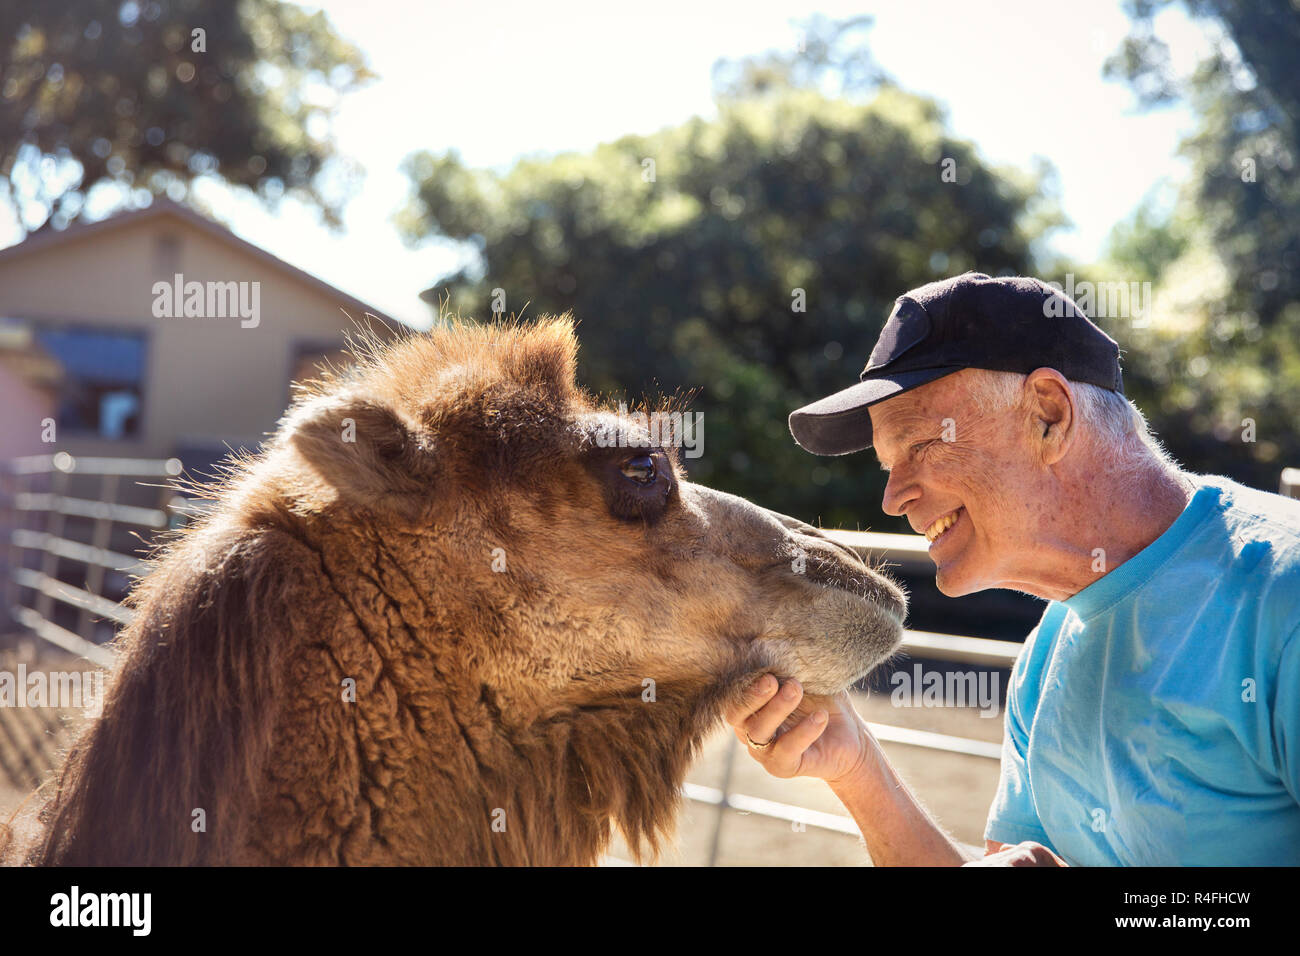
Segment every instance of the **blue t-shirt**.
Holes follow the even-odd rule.
[[[1194,476],[1199,488],[1177,520],[1147,548],[1067,600],[1050,603],[1011,671],[1000,782],[986,825],[985,839],[1011,844],[1030,839],[1050,848],[1072,865],[1300,865],[1300,501],[1251,489],[1221,477]]]

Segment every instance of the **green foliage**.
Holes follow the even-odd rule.
[[[0,173],[28,228],[65,224],[79,215],[88,192],[98,185],[114,184],[182,198],[192,180],[208,173],[253,190],[271,204],[287,191],[315,205],[333,225],[348,187],[348,169],[329,162],[334,152],[328,128],[339,96],[371,78],[360,52],[337,36],[324,15],[272,0],[214,3],[192,0],[109,3],[75,0],[56,3],[9,0],[0,9]],[[191,30],[204,29],[201,52]]]
[[[1166,50],[1152,30],[1152,16],[1169,1],[1130,3],[1135,27],[1108,68],[1129,80],[1147,105],[1185,96],[1199,117],[1198,129],[1183,145],[1192,173],[1175,207],[1163,220],[1143,210],[1116,232],[1110,256],[1118,269],[1134,271],[1157,282],[1157,311],[1151,328],[1128,338],[1130,378],[1172,450],[1193,468],[1222,472],[1265,488],[1276,488],[1280,467],[1300,463],[1300,218],[1300,73],[1294,66],[1300,44],[1300,8],[1285,0],[1246,4],[1225,0],[1195,0],[1186,4],[1192,14],[1219,28],[1212,52],[1188,78],[1172,75]],[[1247,418],[1255,423],[1255,441],[1243,441]]]
[[[1127,220],[1114,226],[1109,236],[1106,258],[1109,262],[1124,264],[1135,281],[1156,282],[1169,266],[1187,252],[1191,239],[1190,224],[1178,220],[1157,205],[1150,194]]]
[[[571,310],[581,319],[582,380],[613,397],[696,390],[692,408],[704,414],[705,457],[689,464],[699,479],[805,519],[844,526],[904,527],[877,519],[883,478],[869,454],[842,459],[815,458],[794,446],[785,422],[790,409],[855,381],[898,294],[922,283],[968,269],[1007,274],[1030,271],[1030,244],[1039,234],[1022,226],[1030,206],[1043,206],[1039,181],[990,169],[971,144],[950,135],[941,108],[929,100],[886,86],[869,102],[830,98],[815,89],[788,88],[721,101],[716,121],[694,120],[649,136],[630,136],[586,154],[523,160],[504,173],[466,169],[455,155],[412,155],[405,166],[415,193],[397,221],[412,243],[432,237],[469,242],[480,255],[426,294],[469,316],[491,315],[493,289],[505,291],[505,312],[552,313]],[[955,160],[956,183],[942,181],[944,158]],[[807,311],[794,310],[800,289]]]

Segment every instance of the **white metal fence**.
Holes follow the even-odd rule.
[[[70,652],[106,667],[113,661],[103,639],[131,620],[131,610],[120,603],[131,577],[143,573],[146,562],[130,552],[173,523],[169,511],[177,496],[164,482],[180,474],[182,464],[176,459],[75,458],[64,453],[15,459],[4,469],[0,503],[9,540],[6,561],[5,611],[22,628]]]

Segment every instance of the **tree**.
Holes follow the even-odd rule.
[[[1148,390],[1151,412],[1173,450],[1192,467],[1224,473],[1263,487],[1276,488],[1279,467],[1300,462],[1300,388],[1300,196],[1296,172],[1300,149],[1300,71],[1295,70],[1295,52],[1300,46],[1300,10],[1286,0],[1244,3],[1233,0],[1188,0],[1186,9],[1204,23],[1212,40],[1211,54],[1186,78],[1173,74],[1166,45],[1157,37],[1153,19],[1172,0],[1129,0],[1133,29],[1107,67],[1110,74],[1128,80],[1147,109],[1184,97],[1198,114],[1198,129],[1183,145],[1192,173],[1175,208],[1161,219],[1140,211],[1116,236],[1110,257],[1123,268],[1147,271],[1158,266],[1155,322],[1133,344],[1132,378],[1138,388]]]
[[[695,391],[693,408],[704,415],[705,456],[688,464],[696,478],[809,520],[852,527],[877,514],[883,476],[868,459],[815,458],[795,447],[785,423],[789,410],[856,380],[896,296],[916,285],[971,268],[1004,275],[1029,271],[1031,243],[1052,217],[1029,232],[1024,225],[1040,196],[1034,176],[988,168],[972,145],[950,135],[938,104],[885,85],[868,102],[865,96],[831,98],[818,89],[765,84],[751,95],[724,95],[716,121],[697,119],[649,136],[629,136],[585,154],[521,160],[505,174],[466,168],[455,154],[415,154],[405,162],[414,196],[397,221],[412,243],[435,237],[467,243],[476,253],[462,270],[441,279],[428,295],[468,316],[573,311],[580,318],[584,382],[615,397]]]
[[[219,3],[200,0],[130,0],[112,4],[83,0],[56,3],[10,0],[0,7],[0,172],[25,228],[61,227],[79,216],[92,189],[115,186],[182,198],[195,178],[212,175],[252,190],[270,204],[288,192],[316,206],[333,226],[349,189],[347,168],[333,159],[330,123],[340,96],[372,78],[359,51],[336,35],[324,15],[272,0]]]

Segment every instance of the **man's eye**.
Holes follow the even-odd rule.
[[[642,484],[652,484],[658,476],[656,465],[652,455],[639,455],[627,460],[621,467],[622,474],[629,479]]]

